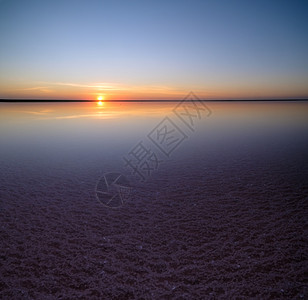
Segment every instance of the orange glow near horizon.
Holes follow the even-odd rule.
[[[185,83],[185,85],[132,85],[121,83],[100,83],[52,82],[25,82],[13,84],[9,82],[0,82],[0,98],[9,99],[32,99],[51,100],[55,99],[82,100],[82,99],[102,101],[113,100],[182,100],[191,90],[201,99],[260,99],[307,98],[307,87],[299,80],[297,84],[285,82],[281,85],[264,84],[261,90],[258,84],[243,82],[237,82],[230,84],[216,82],[210,83],[204,88],[203,86]]]
[[[138,103],[114,103],[108,102],[103,102],[103,106],[99,106],[97,102],[87,103],[21,103],[17,105],[10,103],[3,103],[0,112],[0,128],[5,130],[3,124],[8,121],[14,118],[20,122],[38,120],[50,120],[54,119],[72,121],[94,120],[101,119],[109,120],[113,119],[122,120],[132,120],[132,122],[141,122],[155,118],[163,118],[171,114],[174,107],[174,103],[148,103],[144,102]],[[243,103],[227,103],[223,102],[217,103],[211,103],[205,104],[211,109],[213,114],[208,120],[212,125],[232,123],[236,120],[247,120],[248,116],[252,124],[256,124],[268,122],[278,122],[277,115],[283,117],[281,120],[287,124],[294,122],[301,124],[306,124],[308,107],[306,102],[265,103],[261,102]]]

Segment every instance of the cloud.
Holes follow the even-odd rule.
[[[164,85],[142,85],[126,84],[111,82],[96,82],[90,83],[66,82],[54,81],[56,82],[36,81],[37,87],[31,87],[24,90],[41,91],[45,93],[53,91],[53,93],[57,94],[57,98],[66,98],[70,97],[75,98],[87,98],[92,97],[96,99],[98,95],[105,95],[107,99],[144,99],[151,98],[149,99],[168,98],[181,98],[185,96],[186,90],[181,87],[177,87]]]
[[[175,93],[182,94],[183,92],[176,89],[172,87],[167,86],[153,85],[128,85],[116,83],[112,83],[106,82],[98,83],[82,84],[78,83],[62,82],[40,82],[42,83],[50,85],[59,86],[66,86],[83,88],[90,89],[95,89],[109,91],[142,91],[142,92],[146,91],[151,93],[155,92],[164,93]]]
[[[43,83],[51,85],[65,86],[76,87],[92,89],[95,88],[105,90],[121,90],[125,89],[118,84],[112,83],[102,83],[84,84],[75,83],[63,82],[43,82]]]
[[[104,112],[106,113],[101,113],[83,114],[79,114],[62,116],[46,117],[39,118],[42,120],[53,119],[70,119],[87,118],[100,118],[105,119],[110,118],[114,118],[119,116],[119,114],[112,113],[108,113]]]
[[[49,87],[41,86],[39,86],[37,87],[24,88],[18,89],[16,90],[27,91],[39,91],[45,93],[49,93],[53,92]]]

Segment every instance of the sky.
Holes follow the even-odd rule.
[[[173,0],[138,1],[100,0],[52,0],[0,0],[0,98],[19,99],[85,99],[94,100],[101,96],[105,99],[181,99],[191,90],[202,99],[251,99],[308,98],[308,1],[262,1],[255,1]]]

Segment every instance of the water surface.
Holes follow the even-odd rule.
[[[305,283],[307,204],[308,102],[259,102],[206,103],[207,109],[189,125],[174,114],[175,103],[105,103],[101,106],[95,103],[0,103],[0,214],[2,247],[1,265],[3,277],[2,294],[4,298],[91,297],[111,298],[115,297],[160,299],[165,297],[174,298],[245,297],[278,298],[284,296],[289,298],[304,297],[307,293]],[[129,179],[133,188],[130,197],[121,207],[114,209],[103,206],[97,199],[96,185],[102,175],[108,172],[120,172]],[[140,142],[150,153],[154,153],[159,162],[151,161],[152,168],[143,182],[132,167],[125,165],[123,158],[140,158],[140,152],[136,151]],[[173,134],[164,137],[169,146],[153,142],[159,127],[167,120],[175,125]]]

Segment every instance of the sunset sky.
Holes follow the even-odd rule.
[[[308,98],[308,1],[206,1],[149,1],[145,0],[105,1],[100,0],[84,1],[0,0],[0,98],[19,99],[94,99],[101,97],[105,99],[181,99],[190,91],[194,91],[200,98],[211,99]]]

